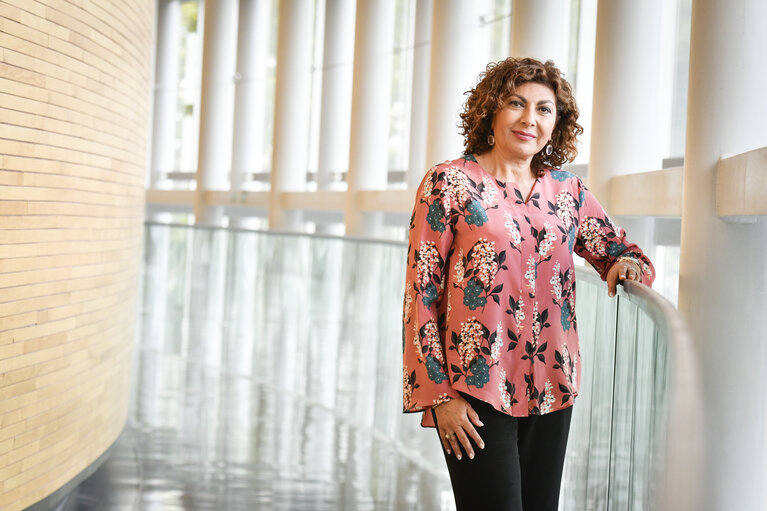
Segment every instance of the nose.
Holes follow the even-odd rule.
[[[530,126],[535,125],[535,113],[533,108],[531,104],[528,104],[524,110],[522,114],[521,120],[525,125]]]

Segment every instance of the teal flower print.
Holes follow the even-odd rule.
[[[552,170],[551,169],[550,174],[552,178],[558,181],[563,182],[572,177],[573,177],[573,174],[569,172],[560,170]]]
[[[606,253],[611,256],[616,257],[622,254],[627,248],[623,243],[617,243],[613,241],[607,242]]]
[[[464,290],[464,294],[463,303],[472,310],[476,310],[477,308],[485,306],[487,302],[487,298],[480,296],[483,290],[481,282],[477,278],[472,278],[467,284],[466,288]]]
[[[573,226],[571,226],[568,232],[568,249],[571,254],[573,252],[576,235],[576,229],[574,224]]]
[[[425,307],[429,308],[434,301],[436,301],[438,293],[437,294],[437,289],[436,285],[431,281],[423,291],[422,301]]]
[[[432,230],[438,232],[444,232],[445,228],[444,221],[444,208],[440,200],[437,200],[429,206],[429,210],[426,218]]]
[[[571,325],[569,317],[571,314],[571,308],[569,300],[565,300],[561,308],[561,324],[564,331],[568,331]]]
[[[470,375],[466,377],[466,384],[474,386],[478,388],[482,388],[484,384],[489,381],[489,368],[484,358],[485,357],[477,357],[472,363],[469,368]]]
[[[468,211],[469,215],[466,216],[466,223],[469,224],[477,225],[478,227],[483,225],[488,219],[486,212],[479,201],[473,198],[466,206],[466,210]]]
[[[448,377],[442,369],[441,365],[438,360],[431,355],[428,355],[425,363],[429,379],[433,381],[438,384],[442,383]]]

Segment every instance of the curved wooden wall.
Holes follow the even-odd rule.
[[[149,122],[150,74],[154,2],[150,0],[1,0],[0,5],[0,510],[22,510],[56,491],[98,458],[117,438],[126,420],[142,230],[146,150]]]

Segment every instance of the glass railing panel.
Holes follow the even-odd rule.
[[[166,461],[171,469],[184,471],[192,459],[211,483],[223,473],[223,483],[237,499],[255,495],[258,500],[294,509],[349,509],[453,509],[452,496],[436,432],[419,427],[419,415],[401,414],[401,314],[406,247],[396,243],[374,243],[354,239],[157,225],[147,225],[143,297],[130,435],[147,440],[135,448],[147,458],[171,445],[181,450]],[[583,363],[581,391],[575,405],[559,509],[656,509],[664,463],[670,340],[644,307],[621,289],[617,298],[607,297],[605,284],[594,274],[578,271],[577,313]]]

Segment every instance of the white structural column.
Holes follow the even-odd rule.
[[[269,41],[272,1],[239,1],[239,7],[235,99],[232,156],[231,190],[240,190],[250,174],[262,170],[264,136],[263,132],[265,109],[266,72]]]
[[[571,0],[512,0],[512,7],[511,54],[516,57],[531,57],[543,60],[552,60],[566,74],[568,69]]]
[[[154,93],[151,161],[147,183],[149,188],[156,188],[157,182],[174,169],[175,141],[175,134],[179,73],[179,48],[181,21],[181,9],[179,0],[163,0],[158,3],[156,67],[155,68],[155,88]]]
[[[657,35],[662,26],[663,0],[648,0],[641,2],[630,0],[615,0],[598,4],[591,142],[588,181],[590,187],[607,211],[611,212],[609,182],[614,176],[661,169],[666,144],[660,133],[668,133],[664,126],[670,122],[670,113],[661,111],[663,101],[659,101],[662,74],[661,57],[661,38]],[[630,240],[638,244],[650,258],[654,258],[654,220],[620,218],[619,223],[627,230]]]
[[[694,509],[715,510],[763,510],[767,499],[767,400],[765,390],[767,384],[767,217],[751,217],[738,222],[725,220],[716,216],[716,168],[720,158],[767,146],[767,131],[763,125],[767,115],[767,71],[763,63],[767,52],[767,2],[760,0],[695,0],[692,9],[690,62],[684,178],[679,307],[687,321],[700,352],[703,386],[700,391],[705,407],[702,427],[706,435],[700,505]]]
[[[387,187],[388,167],[388,148],[394,26],[394,3],[387,0],[362,0],[357,3],[354,58],[349,168],[347,177],[348,189],[345,212],[346,234],[377,236],[382,226],[382,213],[362,213],[356,192],[364,190],[383,190]]]
[[[429,67],[431,48],[433,0],[416,0],[412,86],[412,93],[410,127],[409,159],[407,177],[407,187],[413,189],[419,185],[427,167],[430,163],[426,161],[426,152],[429,96]]]
[[[472,56],[476,21],[474,17],[475,12],[471,2],[460,0],[441,0],[434,3],[432,30],[430,81],[426,159],[428,166],[459,157],[463,151],[463,139],[458,128],[459,116],[466,98],[463,93],[475,85],[477,72],[472,67]]]
[[[285,210],[281,204],[281,193],[289,191],[303,191],[306,186],[310,116],[311,80],[314,2],[310,0],[280,0],[279,6],[274,129],[270,200],[269,205],[269,228],[296,230],[300,228],[302,212],[293,210]]]
[[[349,143],[354,50],[355,0],[326,0],[321,111],[319,141],[318,168],[317,184],[319,190],[325,190],[330,188],[333,173],[346,171],[349,161]]]
[[[196,178],[197,184],[194,209],[196,223],[204,225],[218,225],[221,220],[221,208],[206,206],[206,192],[226,190],[229,186],[228,177],[231,169],[234,93],[234,77],[236,65],[237,16],[238,12],[237,0],[205,0],[203,47],[198,165]]]
[[[576,163],[588,163],[591,144],[591,127],[594,75],[594,62],[596,43],[597,0],[581,0],[579,8],[578,36],[576,63],[576,73],[568,72],[566,77],[574,88],[577,102],[580,112],[579,123],[583,127],[584,131],[580,138],[579,154],[576,159]]]

